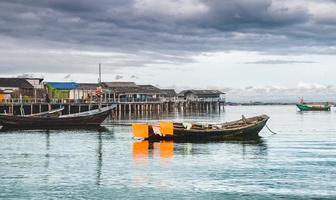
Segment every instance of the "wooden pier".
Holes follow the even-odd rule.
[[[165,112],[212,112],[214,111],[219,112],[224,111],[224,101],[185,101],[178,100],[180,101],[163,101],[141,102],[106,102],[102,103],[102,106],[116,104],[117,108],[113,112],[114,115],[128,114],[149,113],[157,113],[159,114]],[[52,109],[64,107],[63,114],[70,114],[75,113],[82,112],[98,108],[99,104],[97,103],[52,103],[48,104],[43,102],[22,102],[24,103],[16,102],[4,102],[0,104],[0,113],[12,113],[15,115],[21,115],[21,108],[23,108],[25,114],[27,115],[41,112],[48,111],[50,105]]]

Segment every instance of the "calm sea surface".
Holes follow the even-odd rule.
[[[185,115],[167,114],[160,116],[149,116],[135,120],[120,120],[119,123],[128,123],[135,121],[166,119],[173,119],[177,121],[206,121],[217,122],[238,119],[243,113],[246,117],[261,114],[270,115],[269,127],[279,134],[273,134],[265,128],[260,134],[263,138],[259,141],[243,142],[223,142],[194,144],[188,143],[136,143],[132,138],[131,127],[111,124],[111,119],[106,124],[108,130],[56,130],[12,131],[0,132],[0,199],[57,199],[61,198],[74,199],[234,199],[304,199],[315,198],[336,199],[336,111],[297,113],[295,106],[231,106],[223,113],[204,114],[198,113]]]

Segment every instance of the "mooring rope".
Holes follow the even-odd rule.
[[[272,133],[275,134],[279,134],[275,132],[270,129],[267,124],[265,125],[268,130]]]

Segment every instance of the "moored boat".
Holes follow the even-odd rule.
[[[299,102],[296,104],[297,108],[301,111],[330,111],[331,109],[331,107],[328,102],[327,102],[323,104],[318,104],[310,105],[306,103],[305,103],[303,98],[299,98]]]
[[[33,116],[25,115],[24,116],[0,114],[0,122],[3,127],[8,128],[58,128],[63,127],[61,128],[72,127],[85,127],[100,126],[101,124],[107,117],[116,106],[114,105],[93,110],[74,114],[56,116],[54,115],[47,116],[43,115],[37,115]]]
[[[251,139],[255,139],[260,138],[259,133],[262,130],[269,118],[267,115],[262,115],[249,118],[242,117],[242,119],[235,121],[218,124],[177,123],[169,122],[162,122],[158,125],[138,124],[133,124],[133,131],[134,137],[138,138],[142,138],[150,141],[163,140],[186,141],[207,141],[230,140]]]
[[[28,115],[24,115],[26,116],[31,117],[56,117],[61,115],[63,110],[64,110],[64,107],[62,107],[58,109],[54,109],[49,111],[37,113],[32,114]]]
[[[300,111],[329,111],[331,110],[331,106],[327,104],[321,105],[310,105],[303,103],[297,103],[296,105]]]

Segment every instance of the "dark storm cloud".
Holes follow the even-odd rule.
[[[286,7],[272,9],[272,0],[239,0],[189,1],[189,5],[181,5],[191,10],[189,16],[184,9],[179,12],[160,10],[160,3],[152,3],[156,1],[132,1],[128,0],[118,1],[108,1],[100,0],[96,1],[86,0],[73,1],[61,0],[15,0],[5,1],[1,0],[0,4],[1,22],[1,33],[19,37],[24,37],[45,40],[49,40],[83,44],[88,45],[107,46],[111,48],[125,50],[144,49],[170,51],[176,50],[189,51],[217,50],[234,48],[242,48],[259,47],[252,41],[251,45],[243,43],[250,42],[257,37],[264,37],[263,34],[269,34],[277,36],[275,29],[279,28],[282,33],[284,27],[303,23],[309,20],[309,14],[303,9],[290,13]],[[194,1],[204,6],[204,12],[198,11],[196,6],[191,5]],[[237,38],[236,32],[255,35],[247,35]],[[240,42],[244,45],[241,47],[235,45]],[[255,42],[260,42],[261,38]]]
[[[13,45],[13,49],[22,47],[31,48],[51,49],[55,48],[97,51],[109,51],[144,55],[145,59],[141,58],[134,59],[128,62],[122,62],[116,65],[133,65],[144,66],[148,63],[190,62],[190,55],[194,55],[202,52],[240,50],[279,53],[296,53],[306,51],[316,53],[335,53],[335,48],[329,48],[336,45],[336,29],[332,24],[333,16],[323,16],[318,18],[309,10],[310,6],[292,6],[293,2],[313,2],[315,1],[245,0],[168,0],[164,1],[150,0],[79,0],[75,1],[63,0],[0,0],[0,38],[3,42],[9,37],[21,43]],[[336,1],[322,0],[319,4],[333,5]]]

